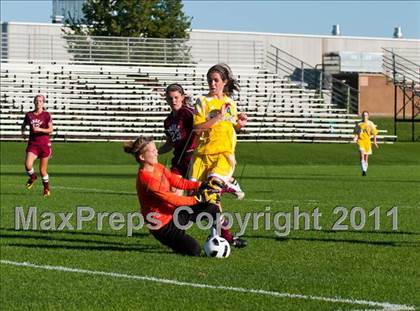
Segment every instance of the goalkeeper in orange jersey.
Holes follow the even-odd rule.
[[[234,91],[239,91],[239,86],[237,82],[233,77],[232,72],[229,66],[225,64],[218,64],[211,67],[207,73],[207,80],[209,88],[209,93],[196,100],[194,116],[194,129],[199,139],[198,145],[195,153],[193,157],[193,161],[191,175],[191,180],[209,180],[211,183],[221,185],[221,190],[232,193],[239,199],[244,198],[244,193],[233,175],[236,164],[235,154],[236,140],[237,142],[236,133],[247,124],[247,118],[246,114],[237,112],[237,104],[231,97]],[[234,246],[238,247],[242,247],[246,246],[246,241],[237,237],[232,237],[228,230],[222,230],[221,235]]]
[[[369,114],[367,110],[362,113],[362,121],[357,123],[354,130],[354,141],[358,144],[360,155],[361,166],[362,172],[362,176],[366,176],[368,167],[368,157],[372,154],[371,139],[373,135],[373,141],[376,148],[378,148],[377,139],[378,130],[377,130],[376,126],[373,122],[369,120]]]
[[[138,197],[141,207],[141,212],[149,227],[151,234],[163,244],[169,247],[176,252],[184,255],[197,256],[201,255],[201,248],[198,242],[194,238],[187,234],[182,227],[196,220],[198,213],[205,213],[211,217],[208,221],[215,221],[220,210],[218,203],[220,201],[219,190],[206,183],[202,183],[188,180],[170,171],[157,161],[158,151],[155,144],[151,139],[140,136],[134,141],[125,142],[124,148],[125,152],[132,154],[140,166],[138,173],[136,186]],[[186,190],[194,191],[195,194],[190,196],[179,196],[171,191],[171,187]],[[176,209],[181,206],[190,206],[193,212],[189,213],[185,210],[175,213]]]

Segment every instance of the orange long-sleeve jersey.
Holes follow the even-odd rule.
[[[151,213],[155,213],[152,218],[157,221],[150,222],[157,230],[171,221],[175,209],[179,206],[190,206],[196,204],[197,200],[192,196],[179,196],[172,192],[171,191],[171,186],[179,189],[188,190],[196,190],[200,184],[199,182],[191,181],[185,179],[178,175],[172,173],[163,165],[158,163],[154,165],[154,169],[153,172],[148,172],[143,169],[139,169],[136,188],[141,208],[141,212],[145,219],[148,220],[147,214]]]

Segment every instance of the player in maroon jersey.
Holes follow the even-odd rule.
[[[40,173],[42,178],[44,189],[43,193],[44,197],[50,196],[49,183],[49,178],[47,170],[48,161],[52,154],[51,143],[49,137],[53,130],[52,120],[49,112],[45,111],[44,105],[45,103],[45,97],[42,95],[36,95],[34,99],[34,110],[30,112],[26,113],[22,126],[22,134],[25,139],[25,132],[26,126],[29,126],[30,132],[26,153],[25,166],[29,178],[26,184],[26,189],[31,189],[37,178],[33,168],[34,161],[38,158],[40,159]]]
[[[171,171],[176,174],[180,175],[185,178],[188,178],[188,170],[195,147],[195,136],[193,130],[193,109],[189,104],[190,99],[185,93],[181,85],[175,83],[168,86],[165,93],[166,99],[172,110],[171,112],[164,121],[164,128],[166,136],[166,143],[159,148],[159,154],[167,153],[173,149],[174,150],[171,165]]]

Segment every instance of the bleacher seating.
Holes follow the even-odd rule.
[[[53,117],[54,127],[53,140],[120,140],[135,137],[141,134],[152,136],[156,139],[163,139],[163,120],[171,110],[164,99],[164,90],[167,85],[174,82],[182,84],[189,95],[195,98],[207,92],[206,72],[210,65],[182,66],[140,66],[20,63],[1,63],[1,127],[0,134],[2,140],[16,140],[21,139],[20,127],[25,113],[33,108],[33,97],[39,93],[44,94],[47,99],[46,107]],[[244,131],[237,136],[240,140],[257,141],[342,142],[350,141],[354,125],[358,117],[332,105],[327,98],[320,98],[316,92],[260,68],[248,66],[234,66],[233,70],[241,86],[241,91],[236,97],[239,104],[239,110],[248,114],[249,122]],[[380,139],[389,140],[393,138],[381,132]]]

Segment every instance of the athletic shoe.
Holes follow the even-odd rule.
[[[50,189],[44,189],[43,194],[44,197],[49,197],[51,194],[49,190]]]
[[[224,192],[230,193],[236,196],[237,198],[237,199],[241,200],[244,198],[245,194],[240,187],[239,183],[238,182],[234,177],[232,182],[228,182],[226,183],[226,187],[224,190]]]
[[[32,188],[37,178],[36,175],[32,175],[32,177],[29,177],[28,181],[26,183],[26,185],[25,185],[28,190]]]
[[[231,245],[237,248],[243,248],[247,246],[247,241],[238,237],[232,237],[234,238],[230,241],[229,242]]]
[[[362,171],[362,176],[367,176],[366,171]]]

